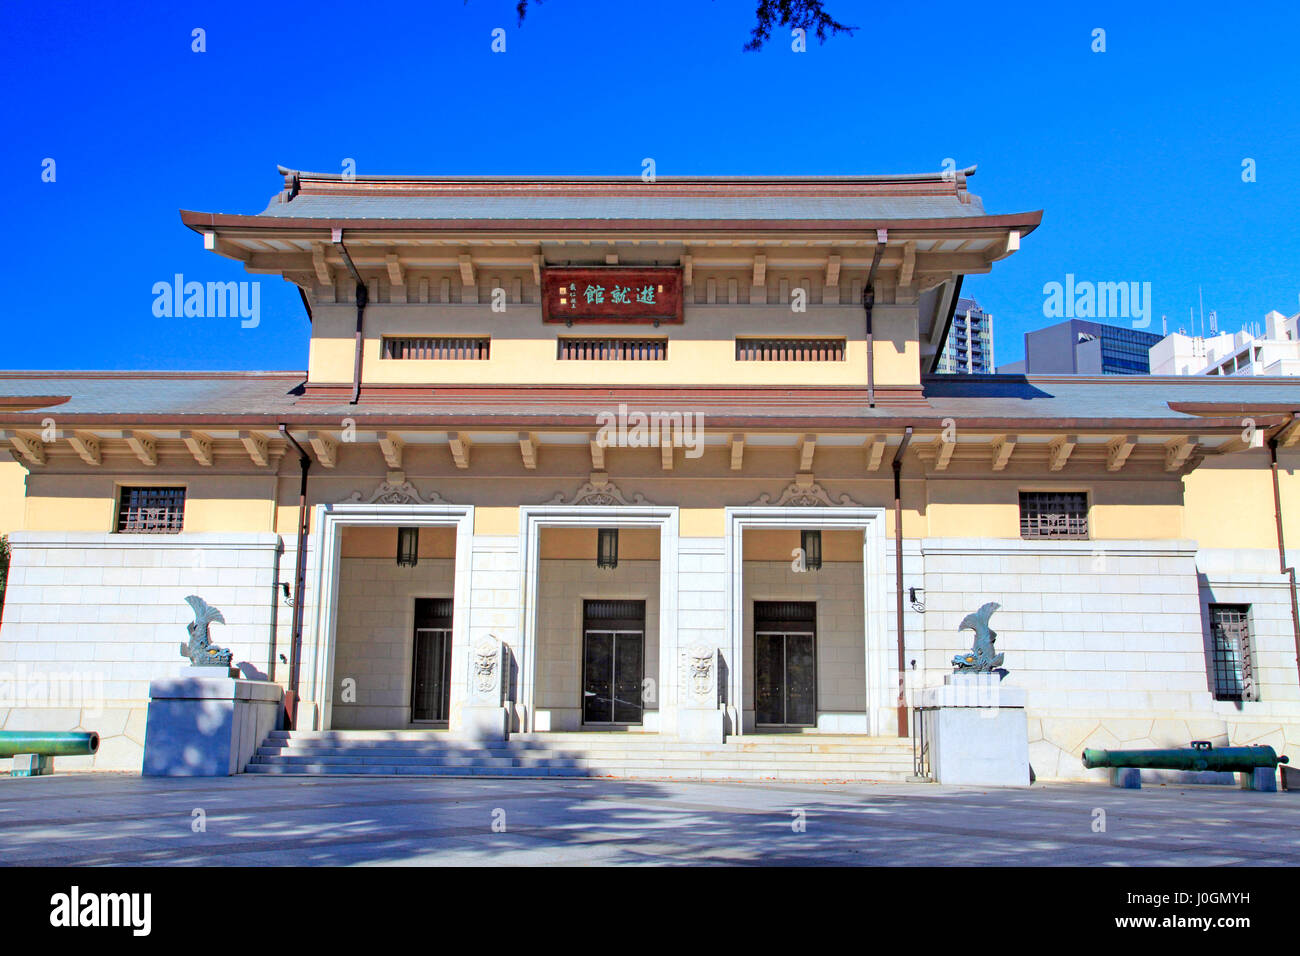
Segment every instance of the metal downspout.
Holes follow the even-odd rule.
[[[363,350],[363,325],[365,309],[368,302],[368,290],[353,262],[342,238],[342,229],[334,229],[333,241],[355,283],[356,315],[354,361],[353,395],[349,403],[358,404],[360,392]]]
[[[1276,530],[1280,573],[1287,575],[1289,580],[1289,589],[1296,655],[1297,673],[1300,678],[1300,607],[1297,600],[1296,568],[1287,565],[1277,458],[1277,438],[1275,434],[1268,441],[1272,482],[1274,498]],[[1297,420],[1300,420],[1300,414],[1293,413],[1291,427],[1297,427]]]
[[[862,301],[865,314],[865,333],[867,353],[867,375],[868,407],[875,408],[874,383],[874,345],[873,312],[875,296],[874,282],[887,237],[887,230],[877,230],[877,241],[867,281],[863,291]]]
[[[311,460],[305,450],[289,432],[286,424],[280,423],[279,432],[298,450],[300,466],[300,483],[297,546],[295,562],[295,580],[292,633],[291,637],[289,686],[285,701],[285,708],[290,730],[296,725],[298,697],[300,678],[306,564],[305,557],[309,524],[309,513],[307,509],[307,494],[308,476]]]
[[[892,463],[894,488],[895,558],[898,684],[897,715],[897,737],[908,737],[907,705],[905,691],[906,672],[905,668],[903,554],[901,494],[901,476],[902,460],[913,434],[913,426],[907,426]]]

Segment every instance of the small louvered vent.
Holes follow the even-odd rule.
[[[736,338],[736,361],[776,361],[801,362],[844,361],[846,342],[841,338],[805,338],[789,339],[767,338]]]

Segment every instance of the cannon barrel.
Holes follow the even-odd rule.
[[[94,755],[100,747],[100,735],[96,732],[48,732],[26,731],[0,731],[0,759],[23,754],[34,754],[44,756],[71,756]]]
[[[1278,755],[1272,746],[1257,746],[1213,748],[1209,746],[1171,749],[1119,750],[1085,749],[1082,756],[1084,768],[1131,768],[1188,771],[1248,772],[1258,768],[1275,769],[1278,763],[1289,763],[1288,757]]]

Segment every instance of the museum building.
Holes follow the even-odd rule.
[[[917,698],[972,642],[961,619],[990,601],[1007,685],[1024,691],[1031,767],[1038,780],[1105,777],[1080,765],[1081,748],[1269,743],[1282,753],[1300,735],[1293,541],[1300,540],[1300,386],[1288,379],[935,374],[966,275],[988,273],[1037,229],[1041,213],[989,214],[967,185],[971,173],[816,177],[344,177],[281,169],[283,188],[257,215],[181,211],[204,248],[297,286],[312,334],[305,372],[0,372],[0,418],[11,562],[0,627],[0,671],[9,680],[0,729],[99,730],[100,754],[63,765],[139,769],[151,681],[176,674],[194,594],[222,612],[211,633],[246,676],[284,689],[283,725],[297,731],[402,731],[393,738],[464,741],[477,648],[496,641],[503,650],[502,705],[512,739],[581,752],[698,737],[716,720],[719,776],[728,776],[727,747],[774,748],[770,777],[834,777],[872,742],[916,772]],[[672,773],[615,756],[629,776]],[[794,770],[775,747],[805,742]]]

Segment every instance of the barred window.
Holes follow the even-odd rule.
[[[736,338],[736,361],[790,361],[805,362],[828,361],[844,361],[846,341],[841,338]]]
[[[1215,700],[1232,701],[1259,700],[1253,672],[1252,648],[1249,627],[1249,605],[1237,604],[1209,604],[1211,647],[1211,673]]]
[[[565,337],[558,338],[557,358],[562,360],[666,361],[668,343],[666,338],[577,337]]]
[[[117,533],[179,533],[183,530],[185,491],[184,487],[124,487],[120,490],[117,525]]]
[[[1020,492],[1019,497],[1021,538],[1088,538],[1088,509],[1087,494],[1083,492]]]
[[[381,358],[396,360],[486,360],[490,358],[490,338],[486,336],[464,337],[383,337]]]

